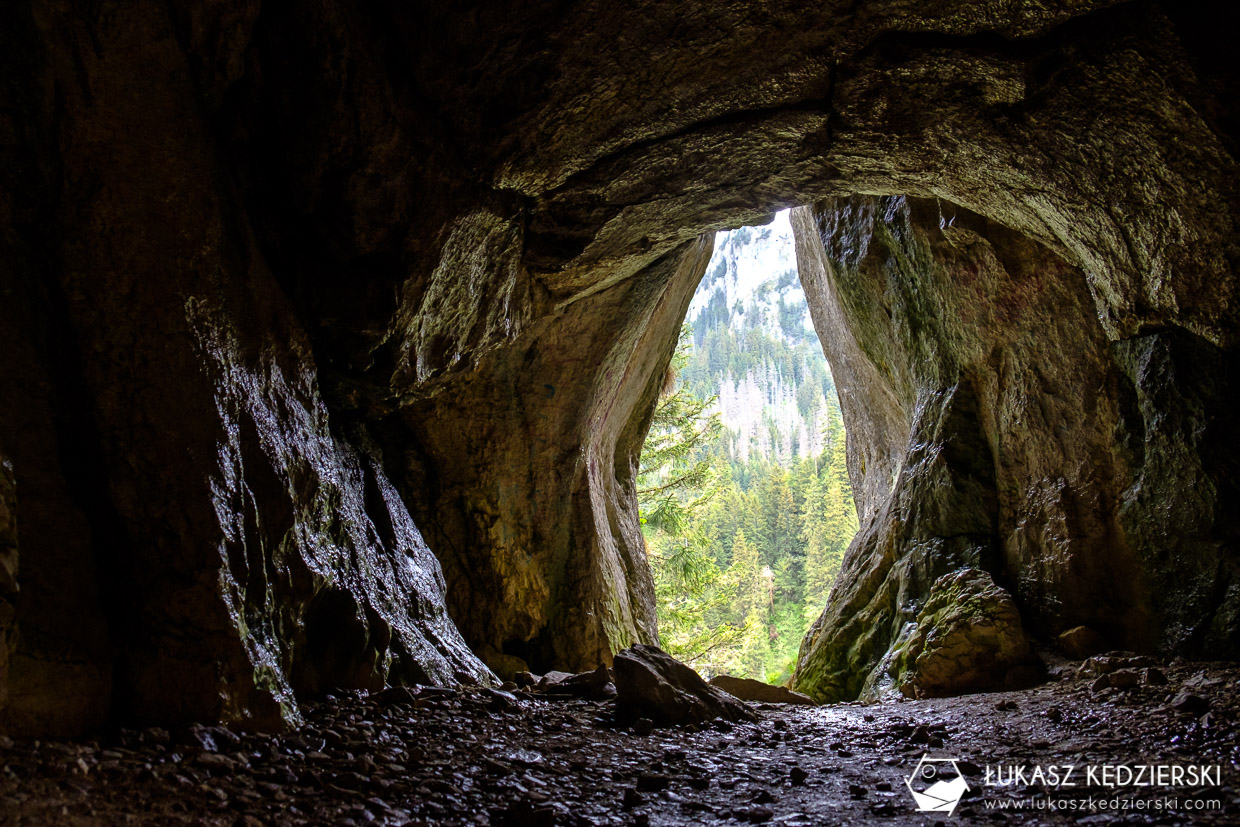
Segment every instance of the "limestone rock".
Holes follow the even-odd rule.
[[[647,717],[661,727],[705,722],[719,718],[732,721],[756,721],[758,716],[744,704],[724,691],[708,684],[693,669],[669,656],[656,646],[637,645],[616,654],[614,661],[617,694],[617,713],[623,718]]]
[[[385,450],[406,459],[399,482],[409,501],[422,506],[417,515],[433,547],[438,548],[448,583],[448,608],[470,644],[518,655],[534,670],[584,671],[610,662],[613,650],[656,640],[653,588],[637,517],[635,471],[650,415],[692,293],[709,260],[712,242],[707,239],[683,246],[616,285],[575,301],[568,311],[530,323],[519,340],[493,354],[472,373],[426,397],[409,399],[385,432]]]
[[[538,684],[539,691],[550,696],[585,698],[592,700],[604,700],[616,697],[617,691],[611,669],[601,664],[596,670],[574,674],[552,672],[542,678]]]
[[[1201,715],[1210,709],[1210,703],[1208,699],[1187,689],[1182,689],[1169,701],[1169,706],[1176,711],[1192,715]]]
[[[569,679],[574,677],[574,673],[565,672],[557,670],[551,670],[544,675],[538,680],[537,685],[540,689],[544,689],[557,686]]]
[[[1076,678],[1094,678],[1121,670],[1132,670],[1153,667],[1155,662],[1151,658],[1144,656],[1137,656],[1130,652],[1112,652],[1107,654],[1090,657],[1080,664],[1076,671]]]
[[[1141,674],[1135,670],[1127,669],[1121,669],[1110,673],[1105,676],[1108,680],[1109,687],[1122,690],[1130,689],[1141,684]]]
[[[1111,351],[1118,372],[1123,418],[1119,428],[1117,452],[1130,469],[1116,500],[1123,535],[1139,560],[1140,576],[1147,585],[1154,645],[1126,645],[1135,648],[1216,658],[1240,658],[1240,581],[1234,549],[1240,510],[1235,508],[1236,451],[1231,436],[1240,426],[1237,408],[1231,401],[1240,386],[1240,360],[1191,332],[1173,329],[1145,332],[1112,344]]]
[[[1228,422],[1234,414],[1213,395],[1232,382],[1215,346],[1187,334],[1149,334],[1113,344],[1098,317],[1097,299],[1084,273],[1052,250],[944,200],[858,197],[828,200],[793,212],[799,267],[813,318],[836,380],[849,441],[849,465],[861,523],[829,602],[803,643],[793,687],[821,700],[877,696],[886,690],[895,648],[938,578],[962,566],[983,570],[1010,589],[1028,635],[1044,639],[1079,624],[1131,649],[1173,651],[1185,630],[1211,617],[1210,629],[1198,632],[1226,652],[1235,643],[1231,567],[1222,553],[1227,528],[1204,529],[1178,556],[1189,576],[1175,577],[1163,549],[1175,544],[1149,509],[1155,501],[1201,527],[1210,521],[1186,516],[1219,510],[1227,497],[1217,485],[1231,473],[1218,466],[1204,472],[1205,456],[1229,450],[1212,441],[1200,412]],[[1173,392],[1159,376],[1184,370],[1183,391]],[[1181,454],[1175,462],[1159,453],[1172,443]],[[1197,421],[1196,437],[1180,430]],[[1188,376],[1187,365],[1201,364],[1199,374]],[[1216,576],[1214,592],[1201,586]]]
[[[792,704],[797,705],[816,705],[815,701],[807,695],[789,690],[785,687],[772,685],[756,680],[725,675],[716,675],[708,683],[743,701]]]
[[[1120,578],[1114,604],[1083,585],[1106,577],[1101,561],[1108,558],[1113,571],[1135,570],[1133,555],[1110,542],[1115,515],[1087,507],[1102,479],[1122,485],[1113,455],[1118,402],[1082,389],[1083,382],[1114,383],[1106,343],[1082,275],[1049,251],[963,209],[909,199],[857,197],[794,212],[798,263],[816,328],[835,375],[850,445],[850,469],[861,524],[825,613],[809,632],[792,686],[822,700],[876,695],[889,668],[894,645],[940,577],[962,567],[1016,575],[1014,595],[1032,628],[1073,619],[1108,624],[1127,621],[1134,636],[1145,631],[1133,607],[1143,605],[1138,584]],[[1048,392],[1055,401],[1032,410],[1025,401]],[[1056,527],[1075,520],[1077,528],[1066,537]],[[1080,459],[1066,468],[1060,458],[1071,455]],[[1063,366],[1052,375],[1044,365]]]
[[[197,100],[190,59],[168,19],[145,8],[126,7],[103,36],[111,45],[81,68],[82,83],[56,105],[84,115],[60,134],[58,178],[74,214],[33,244],[64,245],[54,278],[38,273],[36,250],[6,233],[0,316],[0,440],[14,460],[22,535],[22,593],[16,618],[21,633],[10,671],[10,696],[0,727],[17,733],[79,732],[100,726],[110,711],[132,720],[221,721],[271,728],[299,720],[298,698],[334,688],[381,688],[385,682],[447,680],[457,668],[491,679],[446,615],[442,572],[384,470],[382,455],[363,427],[327,410],[312,346],[251,225],[224,186]],[[52,84],[76,58],[63,42],[45,52],[37,84]],[[0,211],[25,226],[45,220],[38,205],[6,203]],[[22,178],[38,178],[49,160],[32,148]],[[92,24],[70,15],[62,23],[80,33]],[[36,119],[26,125],[36,134],[51,122]]]
[[[986,572],[972,568],[964,568],[940,577],[933,585],[916,621],[916,628],[896,651],[893,676],[902,692],[909,697],[939,697],[974,691],[1018,687],[1021,682],[1014,672],[1026,669],[1036,662],[1023,630],[1018,610],[1010,594],[997,586]]]
[[[1069,656],[1077,659],[1086,658],[1099,653],[1107,648],[1105,642],[1097,632],[1088,626],[1077,626],[1062,633],[1056,638],[1061,649]]]
[[[1148,686],[1165,686],[1169,682],[1164,672],[1156,667],[1146,667],[1140,671],[1140,684]]]

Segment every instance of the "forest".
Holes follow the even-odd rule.
[[[656,586],[661,646],[708,677],[724,673],[781,684],[790,677],[803,635],[822,609],[858,523],[845,461],[845,434],[833,384],[815,337],[796,334],[781,298],[778,306],[783,336],[770,336],[757,324],[732,324],[716,296],[696,319],[696,330],[685,327],[643,451],[639,481],[639,511]],[[805,420],[823,424],[816,453],[793,437],[782,449],[773,422],[768,433],[741,434],[724,426],[717,408],[716,390],[740,376],[788,389]],[[824,403],[826,416],[810,416]]]

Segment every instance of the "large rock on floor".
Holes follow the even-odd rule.
[[[719,718],[731,721],[756,721],[758,716],[742,702],[726,692],[708,684],[690,667],[676,660],[657,647],[646,645],[637,645],[616,654],[614,660],[617,712],[623,721],[646,716],[658,726],[671,726],[701,723]]]
[[[906,697],[940,697],[976,691],[1023,687],[1039,674],[1036,658],[1025,636],[1018,609],[1010,594],[998,587],[987,573],[974,568],[964,568],[940,577],[933,585],[914,625],[896,646],[892,674],[896,685]]]
[[[789,690],[785,687],[768,684],[757,680],[726,675],[717,675],[710,680],[709,684],[722,690],[735,697],[744,701],[801,705],[816,705],[815,701],[807,695]]]

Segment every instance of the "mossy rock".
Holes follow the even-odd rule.
[[[1040,672],[1039,663],[1026,638],[1018,610],[1011,595],[996,584],[987,572],[966,566],[935,580],[927,601],[918,616],[915,629],[893,658],[891,673],[902,693],[910,697],[942,697],[970,692],[1019,687],[1033,681]]]

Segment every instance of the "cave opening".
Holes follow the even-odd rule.
[[[790,682],[803,637],[824,607],[844,554],[857,529],[838,394],[799,279],[789,208],[765,223],[716,233],[713,252],[689,306],[642,451],[637,491],[643,536],[654,579],[661,647],[705,676],[730,675],[781,685]]]
[[[1075,823],[1084,807],[1051,814],[1049,789],[984,783],[1016,765],[1209,766],[1201,792],[1221,824],[1236,822],[1237,668],[1193,659],[1240,658],[1237,453],[1237,76],[1228,41],[1237,11],[1161,0],[1055,3],[507,3],[209,3],[18,3],[0,9],[4,141],[0,144],[0,821],[107,823],[138,819],[232,823],[828,823],[912,818],[926,753],[956,756],[972,790],[955,813],[979,820],[1024,808],[1041,823]],[[858,527],[826,605],[803,640],[791,686],[822,706],[698,712],[637,706],[632,659],[657,638],[658,596],[638,506],[638,460],[667,363],[720,227],[742,227],[791,202],[800,280],[838,385]],[[746,533],[750,601],[775,611],[782,570],[757,556],[757,526]],[[1141,790],[1101,784],[1098,798],[1156,804]],[[766,475],[735,471],[738,492],[760,491]],[[735,562],[736,531],[711,562]],[[750,672],[780,681],[780,662]]]

